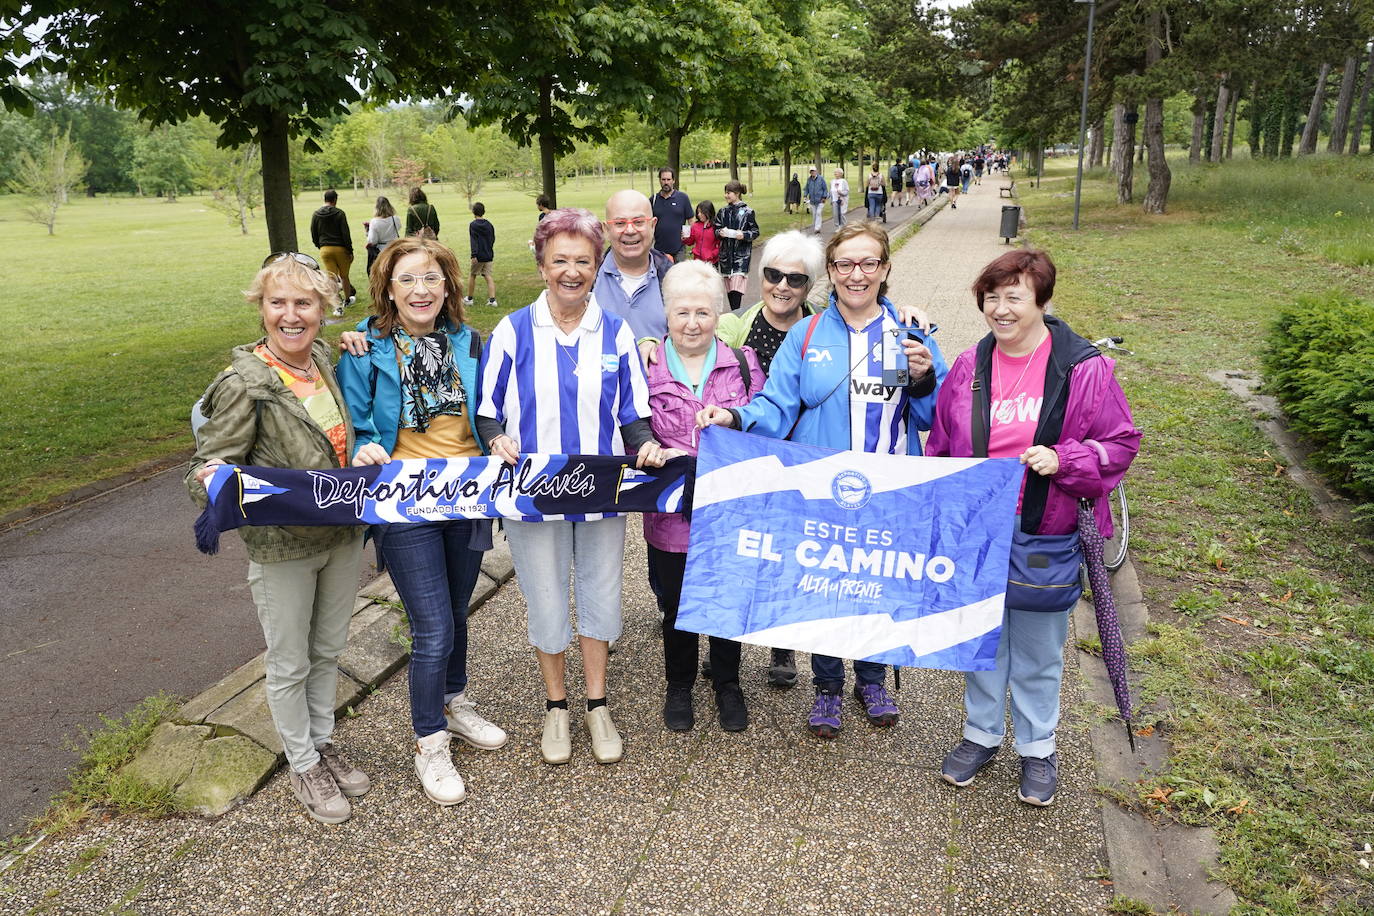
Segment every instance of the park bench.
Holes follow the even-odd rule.
[[[999,186],[999,197],[1004,196],[1010,198],[1015,198],[1015,178]]]

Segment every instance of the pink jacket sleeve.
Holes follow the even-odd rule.
[[[1103,497],[1120,482],[1139,449],[1141,433],[1134,425],[1129,406],[1122,390],[1114,375],[1112,360],[1104,358],[1087,360],[1075,367],[1072,385],[1077,388],[1072,417],[1066,417],[1064,434],[1054,447],[1061,465],[1053,480],[1054,485],[1073,497],[1095,499]],[[1107,459],[1104,466],[1099,450],[1084,441],[1093,440],[1101,445]]]

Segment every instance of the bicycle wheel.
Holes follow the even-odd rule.
[[[1111,514],[1114,535],[1104,543],[1104,564],[1109,571],[1117,571],[1124,563],[1128,548],[1130,528],[1129,506],[1123,481],[1107,496]]]

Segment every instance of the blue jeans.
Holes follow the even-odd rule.
[[[882,194],[870,192],[867,197],[867,214],[869,219],[876,219],[880,217],[882,206]]]
[[[1007,698],[1010,693],[1015,752],[1022,756],[1044,758],[1055,752],[1055,736],[1060,710],[1060,691],[1063,669],[1063,649],[1068,627],[1068,611],[1046,613],[1006,609],[994,670],[966,673],[965,707],[967,717],[962,737],[986,747],[999,747],[1006,734],[1005,713]]]
[[[417,738],[445,730],[444,708],[446,697],[463,691],[467,683],[466,663],[468,648],[467,612],[480,569],[482,552],[470,547],[474,524],[470,519],[386,526],[381,542],[383,556],[409,619],[412,642],[409,674],[412,726]]]
[[[843,691],[845,676],[844,659],[812,653],[811,659],[814,685],[819,688],[838,693]],[[855,660],[853,664],[856,680],[860,685],[884,684],[887,665],[861,660]]]

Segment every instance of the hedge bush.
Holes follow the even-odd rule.
[[[1374,520],[1374,305],[1337,292],[1323,297],[1305,297],[1282,312],[1270,331],[1263,359],[1268,389],[1277,397],[1296,429],[1312,441],[1315,457],[1358,502],[1357,515]]]

